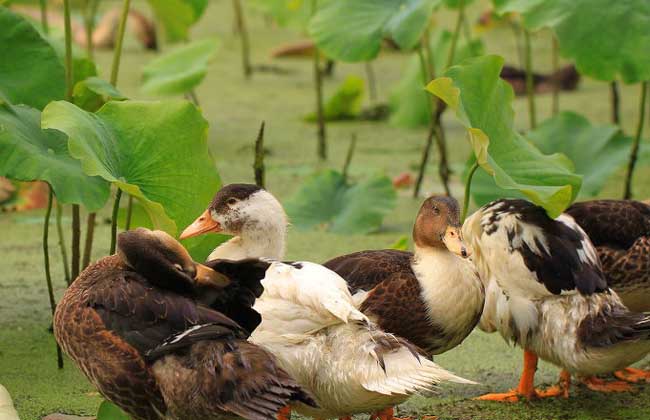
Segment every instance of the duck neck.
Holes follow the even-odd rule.
[[[248,258],[269,258],[279,260],[284,259],[286,239],[286,222],[284,223],[259,223],[252,226],[246,226],[242,229],[241,233],[233,238],[217,247],[208,258],[210,260],[219,258],[237,260]]]
[[[471,262],[450,252],[446,248],[420,247],[416,245],[412,267],[421,288],[421,296],[426,305],[431,322],[448,333],[464,338],[464,332],[469,332],[474,326],[482,310],[484,295],[483,288]]]

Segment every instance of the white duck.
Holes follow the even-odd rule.
[[[381,330],[357,309],[346,282],[334,272],[318,264],[307,262],[285,263],[276,262],[269,268],[263,281],[264,292],[253,307],[262,315],[262,322],[251,337],[252,341],[269,349],[279,360],[282,367],[314,396],[319,406],[318,410],[301,404],[291,407],[301,414],[318,418],[346,417],[358,413],[374,412],[383,420],[392,419],[392,413],[384,410],[403,402],[415,393],[430,391],[439,383],[445,381],[472,383],[446,371],[428,359],[414,346],[405,340]],[[281,205],[271,194],[254,185],[232,184],[220,190],[207,210],[182,233],[181,239],[212,231],[219,231],[236,235],[233,239],[217,247],[209,258],[239,259],[265,256],[277,259],[283,257],[287,220]]]
[[[523,200],[499,200],[484,206],[465,221],[463,228],[463,234],[471,249],[481,277],[486,283],[486,308],[480,323],[481,328],[488,331],[497,331],[508,341],[513,341],[525,350],[523,372],[517,389],[506,393],[485,395],[480,399],[500,401],[515,401],[520,397],[568,396],[571,373],[587,378],[587,385],[592,389],[600,391],[617,391],[630,388],[628,384],[620,382],[605,383],[591,376],[615,371],[639,360],[650,351],[650,316],[628,311],[614,291],[608,288],[594,247],[585,233],[569,215],[563,215],[554,220],[548,217],[544,209]],[[563,368],[559,385],[545,391],[536,391],[533,383],[538,357]]]

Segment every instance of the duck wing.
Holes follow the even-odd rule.
[[[182,400],[189,401],[190,410],[183,413],[196,417],[203,418],[204,413],[226,412],[251,420],[274,420],[279,410],[294,401],[299,401],[315,407],[313,399],[283,370],[279,367],[274,357],[270,353],[247,341],[235,338],[233,332],[217,324],[207,324],[197,326],[173,337],[149,353],[149,357],[158,359],[152,368],[166,401]],[[193,385],[187,388],[188,383]]]
[[[595,200],[575,203],[565,211],[582,227],[589,236],[592,242],[598,247],[605,246],[616,249],[629,249],[639,237],[650,236],[650,206],[634,200]]]
[[[463,226],[464,237],[472,244],[479,260],[479,267],[489,267],[490,273],[481,273],[485,279],[493,275],[503,289],[523,297],[536,298],[564,293],[578,292],[586,295],[608,290],[596,251],[588,236],[569,215],[562,215],[555,220],[548,217],[544,209],[527,201],[505,199],[489,203],[470,217]]]
[[[248,332],[227,316],[210,308],[201,305],[189,297],[156,287],[138,273],[126,270],[122,270],[114,275],[111,281],[99,282],[87,290],[87,303],[98,315],[107,329],[116,334],[143,355],[163,342],[172,335],[183,332],[192,326],[209,323],[221,325],[231,330],[236,336],[247,337]]]
[[[389,249],[383,250],[371,250],[358,252],[340,256],[327,261],[323,265],[344,278],[348,285],[349,290],[354,294],[360,291],[370,291],[386,280],[398,273],[407,272],[411,272],[411,262],[413,254],[409,252]]]

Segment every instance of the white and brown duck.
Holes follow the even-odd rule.
[[[480,317],[483,305],[483,287],[472,264],[464,258],[468,256],[467,248],[462,244],[457,202],[449,197],[433,197],[426,200],[418,215],[414,230],[416,249],[414,254],[394,250],[364,251],[336,258],[323,265],[338,274],[336,282],[339,292],[351,298],[346,298],[378,330],[399,338],[420,348],[424,356],[441,353],[459,344],[472,330]],[[230,233],[234,238],[216,248],[209,258],[283,257],[286,239],[287,217],[280,203],[267,191],[254,185],[242,184],[231,184],[220,190],[204,213],[182,233],[181,238],[212,232]],[[386,409],[376,413],[381,419],[392,418],[392,401]],[[320,406],[325,404],[311,387]],[[358,342],[353,348],[364,348]]]
[[[621,369],[643,358],[650,350],[650,316],[629,310],[614,291],[608,286],[595,248],[587,235],[570,215],[564,214],[552,220],[542,208],[524,200],[503,199],[485,205],[465,221],[463,228],[464,237],[472,249],[475,262],[481,276],[487,283],[486,307],[481,323],[482,329],[498,331],[507,341],[517,343],[524,351],[524,367],[518,387],[506,393],[488,394],[480,399],[503,401],[515,401],[522,397],[568,396],[571,374],[578,375],[593,391],[620,391],[629,389],[629,384],[622,382],[604,382],[594,376]],[[538,357],[563,368],[559,385],[545,391],[539,391],[534,388],[534,378]]]

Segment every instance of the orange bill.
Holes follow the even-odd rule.
[[[220,224],[212,219],[209,210],[206,210],[191,224],[180,234],[180,239],[184,239],[194,237],[205,233],[212,232],[220,232],[221,228]]]
[[[231,280],[226,276],[204,265],[196,263],[196,273],[195,280],[197,285],[212,287],[222,288],[227,286],[231,284]]]
[[[470,254],[470,252],[463,242],[461,236],[460,227],[448,226],[443,237],[443,242],[449,251],[454,253],[466,259]]]

